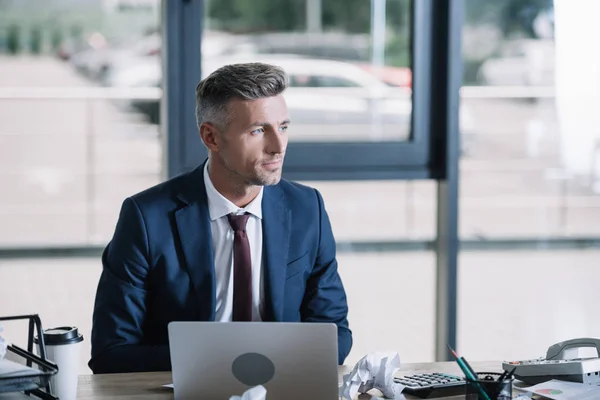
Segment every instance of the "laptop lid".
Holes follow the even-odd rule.
[[[303,400],[308,399],[338,399],[337,346],[337,327],[330,323],[236,322],[171,322],[168,327],[175,400],[195,399],[226,400],[235,395],[240,395],[251,387],[262,384],[267,390],[267,399]]]

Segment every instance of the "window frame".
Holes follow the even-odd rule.
[[[410,25],[411,32],[412,108],[410,135],[407,141],[313,142],[290,142],[287,149],[283,174],[284,178],[298,180],[426,179],[440,174],[433,170],[430,131],[430,105],[432,97],[432,38],[434,7],[434,0],[413,0],[411,6],[412,19]],[[198,24],[198,15],[204,23],[204,0],[184,0],[172,2],[163,1],[164,13],[169,20],[163,26],[168,50],[163,62],[166,72],[163,76],[164,100],[162,110],[166,165],[165,177],[171,177],[193,169],[203,162],[207,156],[207,152],[199,137],[195,119],[195,88],[201,77],[201,45],[203,24]],[[171,32],[166,32],[166,25],[175,25]]]

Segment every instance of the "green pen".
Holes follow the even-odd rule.
[[[467,366],[465,360],[459,357],[455,351],[448,345],[447,345],[449,349],[455,358],[459,366],[465,375],[468,380],[471,380],[481,396],[486,400],[491,400],[490,396],[489,396],[485,390],[477,381],[477,377],[473,371]]]

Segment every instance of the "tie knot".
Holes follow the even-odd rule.
[[[234,231],[245,231],[248,218],[249,218],[250,214],[246,213],[244,214],[239,215],[229,214],[227,215],[229,222],[231,226]]]

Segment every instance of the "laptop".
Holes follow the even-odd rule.
[[[171,322],[168,326],[170,352],[175,400],[201,399],[210,400],[226,400],[235,395],[240,396],[251,387],[262,385],[267,389],[267,399],[303,400],[307,399],[332,400],[339,398],[337,365],[338,361],[337,338],[337,328],[335,324],[325,323],[243,322]]]

